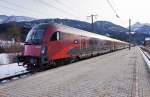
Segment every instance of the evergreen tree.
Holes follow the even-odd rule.
[[[20,41],[21,35],[20,30],[21,32],[19,25],[18,26],[16,22],[12,22],[10,27],[8,29],[8,36],[12,39],[14,39],[14,41]]]

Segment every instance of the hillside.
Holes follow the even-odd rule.
[[[38,19],[40,20],[26,21],[16,22],[17,26],[22,30],[20,30],[21,36],[22,41],[24,41],[29,30],[35,25],[42,23],[57,23],[62,24],[76,28],[92,32],[91,25],[90,23],[82,21],[67,19]],[[110,22],[106,21],[96,21],[94,24],[94,32],[92,33],[95,33],[107,36],[118,39],[124,41],[128,41],[129,39],[128,29]],[[8,34],[7,32],[8,28],[10,28],[13,22],[10,22],[6,23],[0,24],[0,39],[5,39],[10,40],[10,39],[7,34]],[[134,37],[134,41],[135,41],[139,43],[143,43],[145,37],[146,37],[144,33],[135,33]]]

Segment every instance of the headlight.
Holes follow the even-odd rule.
[[[45,45],[43,48],[42,46],[41,53],[43,55],[45,55],[47,51],[47,47]]]

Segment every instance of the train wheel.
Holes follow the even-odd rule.
[[[26,70],[30,72],[34,72],[35,71],[35,67],[30,64],[27,64],[26,69]]]
[[[35,65],[31,64],[27,64],[26,69],[27,71],[32,72],[36,72],[40,71],[41,67],[40,69],[40,66]]]

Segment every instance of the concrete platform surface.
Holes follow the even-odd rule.
[[[0,97],[150,97],[150,89],[149,74],[145,63],[141,55],[141,53],[138,47],[133,47],[130,51],[127,49],[118,51],[100,56],[86,60],[75,63],[61,67],[50,70],[33,75],[19,80],[13,81],[9,83],[0,85]]]

